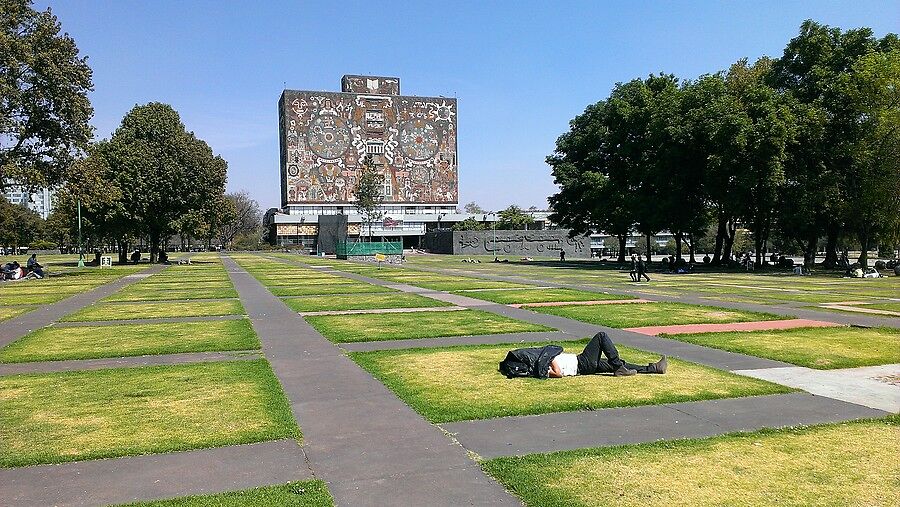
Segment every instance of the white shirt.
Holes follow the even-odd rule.
[[[577,375],[577,371],[578,363],[576,354],[566,353],[561,353],[555,357],[556,363],[560,370],[561,376],[573,376]]]

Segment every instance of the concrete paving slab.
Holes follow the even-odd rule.
[[[3,347],[37,329],[47,326],[63,317],[112,294],[123,288],[140,280],[140,275],[127,275],[82,293],[71,296],[53,304],[43,305],[36,309],[14,318],[6,320],[0,328],[0,347]],[[149,276],[165,269],[166,265],[153,265],[141,274]]]
[[[304,448],[312,470],[328,484],[337,505],[370,505],[377,499],[391,499],[378,505],[397,504],[397,499],[415,498],[423,490],[432,490],[429,505],[483,505],[518,501],[498,484],[490,480],[468,457],[464,449],[455,445],[438,429],[424,420],[383,385],[361,369],[287,306],[226,256],[223,260],[263,346],[263,351],[280,381],[304,435]],[[343,395],[348,387],[353,394],[353,399],[327,398]],[[365,479],[365,488],[347,485]],[[319,400],[310,401],[310,393],[321,395]],[[387,424],[389,418],[403,424]],[[419,480],[407,479],[413,472]],[[367,426],[369,420],[380,423]],[[373,400],[364,404],[359,400]]]
[[[787,319],[781,320],[723,323],[713,323],[655,326],[649,326],[628,328],[624,330],[644,334],[651,335],[670,334],[682,334],[716,332],[750,331],[776,330],[815,327],[845,327],[838,323],[805,319]]]
[[[838,304],[823,304],[819,306],[831,309],[868,314],[882,315],[894,317],[900,317],[900,312],[895,312],[887,310],[876,309]]]
[[[301,448],[294,439],[183,452],[6,469],[0,469],[0,503],[6,507],[67,506],[90,506],[116,504],[148,499],[158,499],[243,489],[307,479],[312,477]]]
[[[79,360],[69,360],[0,364],[0,376],[33,373],[49,373],[65,371],[148,366],[184,364],[188,363],[256,359],[261,358],[261,353],[257,351],[236,351],[232,352],[206,352],[150,355],[127,357]]]
[[[795,366],[757,370],[736,370],[734,373],[770,381],[804,390],[810,393],[893,413],[900,413],[900,386],[882,380],[883,378],[900,375],[900,364],[847,369],[821,370]]]
[[[502,418],[440,424],[444,429],[454,435],[463,446],[485,459],[497,457],[659,441],[681,438],[701,438],[733,432],[885,416],[885,412],[804,393],[785,394],[626,408]]]
[[[366,342],[342,343],[338,345],[345,350],[358,352],[426,347],[441,347],[465,345],[499,344],[503,343],[518,344],[549,342],[560,342],[578,339],[583,337],[556,331],[558,332],[540,332],[479,335],[417,339],[399,340],[391,340]]]

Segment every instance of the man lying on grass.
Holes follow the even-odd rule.
[[[593,337],[580,354],[563,353],[563,347],[556,345],[549,345],[542,347],[516,349],[508,352],[507,357],[499,364],[499,370],[509,378],[515,377],[558,378],[568,376],[610,373],[616,376],[630,376],[639,373],[665,373],[667,368],[667,358],[663,355],[659,361],[644,366],[628,363],[621,359],[612,341],[605,332],[599,332]]]

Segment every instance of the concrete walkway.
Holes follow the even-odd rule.
[[[316,477],[325,480],[338,506],[427,505],[431,506],[482,505],[521,505],[518,500],[485,475],[467,453],[440,430],[423,419],[382,384],[360,368],[230,258],[224,257],[224,262],[263,345],[263,351],[280,381],[304,435],[304,449]]]
[[[818,370],[795,366],[780,368],[735,371],[735,373],[761,379],[804,390],[813,394],[846,401],[892,413],[900,413],[900,386],[885,379],[900,378],[900,364],[832,370]]]
[[[165,269],[166,265],[154,265],[139,273],[124,276],[112,281],[81,293],[74,295],[52,304],[42,305],[37,309],[17,317],[4,321],[0,327],[0,347],[6,346],[33,331],[51,324],[63,317],[108,296],[129,285]]]
[[[6,469],[0,468],[0,504],[5,507],[68,506],[76,507],[116,504],[141,500],[223,492],[311,478],[302,450],[295,440],[286,440],[181,452]]]
[[[837,310],[868,314],[882,315],[894,317],[900,317],[900,312],[862,307],[863,306],[852,306],[845,304],[821,304],[822,307]]]
[[[708,437],[732,432],[824,423],[886,416],[886,412],[828,398],[802,393],[786,394],[622,408],[489,419],[440,424],[466,448],[486,459],[497,457],[594,447],[640,443],[674,439]]]
[[[630,328],[624,328],[627,331],[656,336],[662,334],[683,334],[717,332],[748,331],[778,330],[815,327],[845,327],[837,323],[804,319],[788,319],[786,320],[756,321],[748,322],[692,324],[659,326],[650,326]]]

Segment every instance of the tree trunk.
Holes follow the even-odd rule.
[[[119,264],[128,264],[128,244],[127,240],[123,239],[117,239],[118,260]]]
[[[676,260],[682,260],[682,250],[683,232],[675,232],[676,252]]]
[[[648,233],[646,236],[646,259],[648,263],[652,262],[651,246],[652,238],[652,234]]]
[[[836,266],[838,261],[837,248],[837,243],[840,230],[837,224],[831,223],[827,230],[827,236],[825,254],[823,265],[826,269],[832,269]]]
[[[818,240],[817,234],[813,232],[807,240],[805,245],[804,252],[804,264],[807,269],[811,269],[815,265],[816,252],[816,248]]]
[[[723,245],[726,234],[726,221],[723,216],[719,216],[715,245],[714,256],[712,260],[712,265],[718,265],[722,263]]]
[[[619,248],[617,262],[624,263],[626,258],[626,247],[627,235],[621,234],[617,236],[619,244]]]
[[[688,238],[689,258],[689,263],[696,263],[695,256],[695,252],[694,239],[693,234],[689,234],[687,240]]]
[[[158,232],[151,232],[149,238],[150,260],[151,265],[156,262],[158,258],[160,240]]]
[[[726,226],[723,250],[722,262],[727,263],[731,261],[733,252],[732,252],[734,243],[736,238],[736,225],[732,222],[728,222]]]
[[[868,227],[864,227],[858,234],[859,239],[861,247],[861,252],[858,261],[864,273],[867,267],[868,253],[870,243],[870,237]]]

